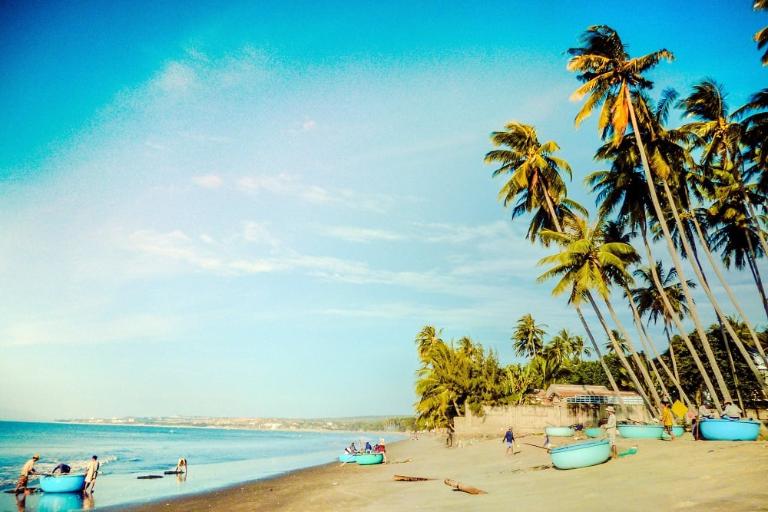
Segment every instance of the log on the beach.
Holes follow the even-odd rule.
[[[414,476],[398,475],[394,475],[393,477],[395,481],[402,481],[411,482],[422,481],[426,481],[435,480],[432,478]]]
[[[161,475],[143,475],[141,476],[137,476],[137,479],[156,479],[163,478],[163,476]]]
[[[399,464],[411,462],[413,460],[410,458],[406,458],[408,459],[399,460],[391,462],[389,463],[392,464]]]
[[[183,471],[178,471],[173,470],[169,471],[164,471],[164,474],[167,475],[172,475],[183,474]]]
[[[487,494],[487,492],[477,488],[449,479],[445,479],[444,483],[455,490],[461,491],[472,495]]]

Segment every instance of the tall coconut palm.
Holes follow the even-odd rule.
[[[582,46],[568,50],[571,57],[568,64],[568,69],[579,73],[578,77],[584,84],[571,96],[576,100],[589,96],[576,118],[577,125],[602,104],[602,109],[598,124],[604,138],[611,137],[616,145],[620,143],[627,128],[631,123],[640,156],[651,201],[669,251],[682,282],[685,295],[697,333],[710,364],[722,396],[727,400],[731,400],[731,396],[705,332],[704,327],[687,286],[681,259],[676,249],[658,196],[643,142],[633,102],[642,101],[641,94],[644,89],[650,89],[653,84],[642,75],[663,60],[673,60],[673,54],[667,50],[659,50],[641,57],[631,58],[618,34],[612,28],[603,25],[589,27],[582,37]],[[666,182],[668,167],[656,164],[657,177],[661,180],[670,210],[676,215],[676,205]],[[720,407],[714,388],[709,390],[719,411]]]
[[[415,339],[417,346],[417,353],[422,365],[428,364],[430,354],[435,346],[444,342],[441,338],[442,330],[438,330],[434,326],[426,325],[420,330]]]
[[[757,43],[758,50],[764,50],[764,52],[761,59],[763,66],[768,65],[768,47],[765,46],[768,45],[768,26],[759,31],[754,35],[754,39]],[[753,7],[756,10],[768,10],[768,0],[755,0]]]
[[[624,258],[634,250],[629,245],[615,242],[603,243],[600,221],[594,225],[590,225],[586,219],[581,218],[569,222],[562,232],[544,231],[541,236],[562,246],[560,252],[540,260],[539,265],[551,265],[550,269],[539,277],[540,282],[556,277],[560,278],[552,293],[557,296],[569,290],[569,303],[577,305],[585,299],[591,304],[604,330],[613,344],[616,352],[638,391],[652,410],[654,406],[647,396],[637,376],[621,350],[618,343],[590,292],[595,291],[604,301],[616,322],[615,314],[608,299],[610,294],[608,272],[626,274]],[[660,401],[649,375],[643,371],[643,377],[654,395],[656,402]],[[644,368],[628,338],[632,355],[641,371]]]
[[[561,329],[546,345],[543,350],[545,357],[553,360],[560,365],[565,364],[572,359],[578,358],[583,347],[583,339],[570,333],[567,329]]]
[[[508,124],[506,132],[493,132],[492,142],[501,149],[490,151],[485,158],[486,163],[501,163],[500,167],[494,171],[494,177],[503,174],[512,176],[501,190],[499,195],[506,206],[517,197],[517,202],[512,212],[512,217],[535,211],[528,232],[528,238],[547,244],[546,239],[542,240],[539,233],[549,230],[561,232],[563,221],[576,218],[574,211],[587,214],[583,207],[565,197],[566,189],[559,170],[570,174],[570,165],[552,154],[558,149],[555,142],[540,144],[534,127],[520,123],[513,122]],[[575,309],[596,354],[617,397],[621,400],[618,388],[609,368],[599,355],[600,351],[594,336],[578,304]],[[525,172],[520,172],[519,168],[523,168]]]
[[[545,329],[546,325],[542,324],[537,324],[531,314],[526,314],[519,319],[512,337],[515,352],[518,356],[531,357],[535,357],[541,353],[544,343]]]

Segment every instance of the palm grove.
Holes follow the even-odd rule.
[[[664,49],[633,58],[617,32],[608,26],[591,26],[581,35],[580,46],[568,50],[568,67],[580,84],[570,99],[583,102],[574,124],[596,113],[600,142],[593,158],[606,168],[586,176],[585,184],[596,197],[597,217],[590,220],[586,208],[568,197],[566,181],[571,179],[571,166],[557,155],[560,147],[552,140],[542,142],[534,126],[514,121],[490,136],[494,147],[484,159],[496,167],[492,175],[504,177],[499,197],[511,209],[512,220],[529,219],[526,238],[551,252],[538,262],[543,272],[537,280],[572,307],[589,343],[564,329],[547,340],[546,327],[527,314],[519,320],[512,337],[516,354],[529,358],[525,364],[501,364],[496,353],[465,337],[456,342],[443,340],[439,329],[426,325],[415,338],[421,365],[416,380],[418,423],[425,428],[452,428],[454,418],[487,405],[521,404],[528,393],[556,382],[606,385],[616,392],[626,387],[639,393],[651,412],[658,412],[662,399],[680,400],[690,407],[708,396],[720,413],[726,400],[749,404],[766,398],[765,351],[768,335],[755,327],[767,318],[748,318],[741,302],[757,297],[768,316],[768,302],[758,262],[768,254],[765,226],[768,201],[768,88],[755,92],[744,106],[731,110],[723,86],[710,78],[695,84],[686,96],[665,88],[654,98],[648,72],[663,61],[674,61],[673,52]],[[737,296],[722,269],[747,273],[755,287]],[[768,46],[768,27],[754,35],[760,49]],[[647,326],[656,324],[664,339],[654,339]],[[621,321],[618,311],[630,313],[631,326]],[[684,120],[678,127],[669,126],[674,113]],[[768,2],[757,1],[755,9],[768,10]],[[694,288],[707,300],[693,301]],[[716,321],[705,326],[704,315]],[[762,63],[768,65],[768,49]]]

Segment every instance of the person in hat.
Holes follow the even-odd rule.
[[[607,421],[605,425],[605,429],[610,443],[611,449],[611,457],[615,459],[618,455],[618,452],[616,444],[616,440],[617,426],[614,407],[610,405],[606,407],[606,411],[608,415]]]
[[[670,436],[670,440],[674,440],[675,438],[673,431],[674,420],[669,401],[665,399],[661,403],[662,407],[661,414],[661,422],[665,433],[666,433]]]
[[[97,477],[100,466],[97,455],[93,455],[91,460],[88,463],[86,467],[85,486],[83,494],[87,496],[93,494],[95,486],[95,481]]]
[[[15,491],[17,493],[26,491],[29,478],[30,475],[37,473],[34,466],[40,458],[40,454],[34,454],[33,457],[24,464],[21,470],[19,479],[16,486]]]

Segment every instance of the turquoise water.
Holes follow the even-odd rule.
[[[14,487],[21,466],[36,452],[42,456],[36,467],[39,471],[49,471],[58,463],[68,463],[76,471],[83,468],[91,455],[97,455],[102,465],[92,503],[84,502],[78,495],[32,494],[21,505],[11,494],[0,494],[0,511],[25,511],[61,512],[149,501],[161,498],[203,491],[333,461],[349,442],[363,438],[378,439],[378,435],[367,434],[232,430],[212,429],[10,422],[0,422],[0,489]],[[185,480],[172,475],[157,480],[137,480],[138,475],[157,474],[174,468],[179,456],[186,457],[191,468]],[[388,442],[399,439],[398,435],[384,435]],[[37,480],[32,480],[30,486],[37,486]]]

